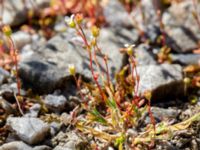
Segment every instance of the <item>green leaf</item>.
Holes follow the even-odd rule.
[[[121,134],[121,136],[117,138],[116,139],[114,144],[116,147],[117,145],[119,150],[123,150],[123,143],[125,142],[125,138],[124,134]]]
[[[94,116],[95,119],[93,120],[103,124],[107,124],[107,122],[95,107],[90,113]]]
[[[114,99],[108,99],[106,102],[107,105],[113,109],[117,109],[117,105]]]

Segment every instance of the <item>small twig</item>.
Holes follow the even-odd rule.
[[[22,110],[18,99],[15,93],[14,92],[14,96],[19,110],[22,116],[24,116],[24,114]]]

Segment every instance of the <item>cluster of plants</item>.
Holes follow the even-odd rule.
[[[92,149],[99,149],[100,143],[104,143],[104,148],[107,146],[112,145],[120,150],[131,148],[140,149],[148,149],[154,146],[156,140],[163,140],[169,139],[173,136],[173,132],[188,128],[192,122],[200,119],[198,114],[183,122],[171,126],[167,124],[167,122],[156,123],[151,110],[151,91],[146,91],[143,96],[140,96],[138,92],[138,88],[140,80],[138,75],[136,66],[134,45],[128,45],[120,50],[129,56],[129,64],[124,67],[115,77],[116,82],[114,85],[110,78],[108,67],[108,57],[102,51],[98,44],[98,38],[100,35],[100,29],[95,26],[91,26],[91,32],[92,38],[88,40],[82,27],[83,21],[83,15],[79,14],[71,16],[67,23],[69,27],[73,28],[82,39],[84,43],[85,52],[88,53],[90,61],[90,68],[94,84],[86,83],[80,79],[82,78],[76,74],[76,68],[73,64],[69,65],[69,73],[73,76],[77,86],[78,91],[81,101],[81,105],[76,107],[71,113],[71,120],[65,125],[70,125],[88,137],[88,141],[96,141],[90,145]],[[151,121],[146,127],[142,128],[141,120],[145,113],[148,113]],[[100,52],[106,69],[105,73],[99,66],[99,63],[97,57]],[[129,134],[129,129],[133,129],[137,131],[135,134]],[[96,64],[97,70],[93,69]]]
[[[193,122],[200,119],[200,114],[198,113],[187,120],[173,125],[168,125],[168,123],[163,121],[159,123],[156,122],[151,111],[151,91],[147,91],[141,96],[138,91],[140,83],[140,78],[137,71],[137,63],[135,57],[135,49],[134,45],[127,45],[120,51],[128,56],[129,63],[118,72],[115,77],[115,83],[113,83],[110,74],[108,56],[102,52],[101,48],[98,43],[98,39],[100,35],[100,28],[98,27],[105,23],[101,5],[102,1],[96,0],[51,0],[49,7],[43,10],[40,10],[37,15],[33,10],[28,10],[28,26],[23,26],[21,29],[32,34],[34,26],[39,26],[47,39],[54,35],[51,26],[55,21],[57,17],[67,15],[73,14],[70,19],[66,20],[67,25],[75,30],[78,36],[83,40],[85,51],[88,55],[89,59],[89,65],[93,79],[93,83],[84,82],[76,72],[76,68],[73,64],[69,65],[69,71],[76,83],[78,91],[77,94],[81,100],[81,105],[78,105],[71,113],[71,119],[65,124],[87,136],[88,142],[91,141],[95,142],[91,144],[91,149],[102,149],[98,146],[103,143],[104,147],[111,145],[121,150],[126,149],[148,149],[154,146],[157,140],[167,140],[171,138],[174,132],[188,128]],[[0,41],[0,66],[10,71],[12,70],[12,66],[14,66],[14,71],[12,71],[16,78],[18,91],[18,95],[15,95],[16,103],[21,114],[23,115],[25,100],[20,93],[21,84],[18,73],[18,51],[13,41],[11,28],[7,25],[1,25],[1,30],[5,37],[6,37],[8,50],[5,49],[4,41]],[[157,55],[158,63],[171,62],[170,55],[171,50],[166,43],[166,35],[161,18],[161,14],[162,10],[157,10],[157,16],[162,34],[157,40],[157,43],[161,48]],[[192,86],[192,88],[200,88],[200,66],[192,66],[185,67],[184,71],[187,77],[184,81],[187,86]],[[138,6],[141,7],[141,0],[120,0],[131,17],[131,11]],[[141,127],[143,123],[141,122],[145,114],[149,114],[150,122],[146,127]],[[92,39],[88,39],[84,30],[83,26],[88,26],[91,30]],[[144,31],[132,17],[134,27],[139,30],[141,36],[144,36]],[[179,0],[162,0],[163,5],[167,6],[175,2],[179,2]],[[198,23],[199,19],[196,7],[195,8],[196,1],[193,0],[195,9],[193,15]],[[97,58],[101,54],[105,70],[102,69]],[[129,130],[136,131],[135,133],[130,133]],[[48,118],[52,118],[57,118],[57,116],[52,116]],[[148,38],[144,40],[144,42],[148,42]],[[156,9],[158,4],[154,4]],[[83,21],[85,16],[87,21]],[[141,9],[141,14],[144,15]]]

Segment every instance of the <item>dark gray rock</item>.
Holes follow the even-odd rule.
[[[159,26],[151,24],[147,24],[149,25],[145,26],[145,31],[144,29],[145,33],[145,37],[147,41],[148,39],[150,43],[152,44],[156,44],[159,42],[157,41],[160,36],[161,34],[162,36],[162,33]]]
[[[17,84],[18,83],[11,83],[9,84],[4,84],[1,86],[0,87],[0,95],[6,99],[12,99],[12,98],[15,96],[13,95],[18,93]],[[23,89],[20,89],[20,93],[23,97],[26,93]]]
[[[182,69],[180,65],[161,64],[163,65],[157,65],[139,66],[137,67],[138,73],[140,77],[140,80],[139,91],[141,94],[148,90],[152,91],[152,99],[155,100],[159,99],[163,99],[170,95],[171,96],[177,96],[183,93],[183,87],[182,78],[183,80]],[[173,90],[176,89],[176,91]]]
[[[11,129],[15,131],[16,134],[20,139],[29,144],[36,144],[44,140],[44,139],[49,132],[49,126],[41,120],[37,118],[33,118],[21,117],[23,118],[17,117],[9,117],[7,120],[7,125],[9,125]]]
[[[171,56],[172,62],[177,63],[179,63],[185,65],[198,65],[200,62],[200,54],[172,54]]]
[[[14,42],[17,49],[19,50],[24,46],[27,44],[31,43],[32,42],[32,38],[30,34],[22,31],[18,31],[12,34],[12,38]]]
[[[159,143],[155,145],[157,146],[152,150],[178,150],[180,149],[175,146],[174,145],[172,142],[161,140],[160,140],[156,142]]]
[[[109,24],[111,26],[120,26],[127,27],[132,26],[131,21],[131,19],[127,11],[126,11],[124,6],[117,0],[110,0],[104,7],[103,12],[106,20]]]
[[[66,106],[67,102],[67,100],[64,96],[60,95],[61,96],[51,95],[50,94],[46,96],[44,100],[44,102],[47,108],[52,111],[56,112],[60,112],[64,110]]]
[[[7,101],[0,96],[0,107],[4,109],[5,113],[8,115],[13,114],[17,114],[17,110],[12,106],[12,104]]]
[[[200,32],[199,27],[193,15],[194,8],[192,2],[193,1],[183,1],[183,2],[173,5],[166,11],[164,13],[162,19],[163,23],[165,27],[165,30],[172,39],[173,41],[168,42],[168,43],[172,48],[178,52],[188,52],[198,47],[198,43],[200,38]]]
[[[89,60],[87,51],[83,49],[81,43],[83,42],[77,36],[73,30],[68,30],[66,33],[60,34],[52,38],[46,45],[35,51],[31,54],[25,57],[22,56],[23,59],[21,59],[19,73],[20,71],[20,76],[23,82],[37,90],[41,92],[48,92],[62,85],[70,85],[63,82],[69,81],[70,77],[67,70],[69,64],[75,64],[77,74],[80,74],[87,78],[93,79],[91,73],[89,66]],[[108,54],[108,62],[110,77],[114,78],[115,73],[124,65],[125,61],[125,55],[122,55],[119,51],[120,48],[124,46],[125,43],[135,43],[138,39],[138,35],[135,30],[115,29],[111,28],[107,29],[101,29],[101,33],[99,39],[99,44],[105,54]],[[99,60],[101,69],[105,72],[105,66],[101,56],[98,55],[97,58]],[[94,61],[94,69],[96,69]]]
[[[9,73],[9,72],[0,67],[0,85],[6,81],[10,74]]]
[[[157,64],[156,60],[154,58],[153,54],[149,45],[145,44],[142,44],[134,48],[135,53],[136,57],[137,65],[139,66],[148,65],[152,64],[153,65]]]
[[[177,122],[177,118],[181,111],[173,108],[165,108],[155,107],[151,107],[151,111],[156,122],[157,123],[164,121],[167,121],[168,124],[175,124],[173,123]],[[144,125],[145,126],[151,123],[151,118],[150,120],[149,114],[145,114]]]
[[[3,19],[3,23],[6,24],[13,26],[19,25],[27,19],[27,9],[24,8],[26,7],[25,4],[24,5],[23,0],[14,0],[16,1],[11,0],[8,0],[4,1],[4,6]],[[35,0],[32,6],[30,3],[31,2],[26,1],[28,2],[27,5],[29,8],[33,8],[33,5],[35,6],[34,8],[37,8],[36,12],[39,8],[43,8],[49,5],[49,1],[47,0]]]

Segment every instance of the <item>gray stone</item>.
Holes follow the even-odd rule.
[[[127,11],[126,11],[124,6],[117,0],[109,0],[107,4],[104,7],[103,12],[106,20],[109,24],[111,26],[121,26],[128,27],[132,25],[131,23],[131,19]]]
[[[15,141],[11,142],[4,144],[1,146],[0,145],[0,150],[50,150],[53,149],[48,146],[43,145],[41,146],[36,146],[33,148],[30,146],[21,141]]]
[[[22,140],[27,143],[30,144],[36,144],[44,140],[45,136],[49,133],[49,126],[41,120],[36,118],[31,118],[21,117],[23,118],[17,117],[9,117],[7,120],[7,125],[9,125],[11,129],[15,131],[17,136]]]
[[[70,76],[67,70],[69,64],[75,64],[77,74],[80,74],[87,78],[93,79],[91,73],[89,66],[89,60],[87,51],[82,48],[82,41],[77,36],[73,29],[66,32],[58,35],[49,40],[47,44],[26,57],[22,57],[19,70],[21,79],[28,85],[41,92],[46,92],[51,91],[57,87],[64,85],[68,85],[63,82],[69,81]],[[119,52],[119,49],[124,47],[125,42],[129,44],[134,43],[138,40],[138,34],[133,30],[107,28],[103,28],[101,32],[99,39],[99,44],[103,52],[108,55],[108,64],[110,76],[114,78],[115,73],[121,69],[125,62],[125,56]],[[102,58],[98,53],[97,58],[99,61],[100,66],[103,72],[105,72],[105,66]],[[94,69],[97,70],[94,61],[93,63]]]
[[[64,96],[60,95],[61,96],[51,95],[50,94],[46,96],[44,100],[44,102],[48,109],[55,112],[60,112],[64,110],[66,106],[67,102],[67,100]]]
[[[152,91],[152,99],[154,100],[167,98],[165,97],[170,96],[177,96],[183,93],[183,87],[182,78],[183,80],[182,69],[180,65],[161,64],[163,65],[158,65],[138,66],[137,69],[140,79],[139,91],[141,94],[148,90]],[[176,91],[173,90],[176,89]]]
[[[50,124],[50,134],[53,136],[55,136],[58,132],[60,129],[62,125],[61,123],[53,122]]]
[[[53,150],[76,150],[76,149],[64,147],[60,146],[56,146]]]
[[[155,117],[160,119],[161,120],[165,119],[166,118],[170,118],[168,119],[173,118],[179,117],[178,116],[180,112],[181,111],[176,109],[170,108],[166,108],[168,109],[157,107],[151,107],[151,110],[154,116]]]
[[[0,150],[33,150],[31,146],[30,148],[30,146],[26,144],[21,141],[15,141],[13,142],[7,143],[2,145],[0,148]]]
[[[157,44],[158,43],[158,39],[162,33],[159,26],[158,26],[151,24],[147,24],[149,25],[145,26],[145,31],[144,29],[145,33],[145,38],[152,44]]]
[[[40,146],[36,146],[32,149],[35,150],[52,150],[52,148],[48,146],[44,145]]]
[[[162,19],[163,23],[165,27],[165,30],[170,37],[171,37],[173,41],[168,42],[168,43],[172,48],[178,52],[188,52],[198,47],[198,43],[200,39],[200,32],[199,27],[196,20],[194,18],[193,14],[194,8],[192,2],[193,1],[183,1],[183,2],[172,5],[168,10],[164,12]],[[199,6],[200,5],[196,6],[199,7]]]
[[[24,8],[26,7],[22,0],[14,0],[16,1],[11,0],[8,0],[4,1],[4,6],[3,19],[3,23],[6,24],[13,26],[19,25],[20,24],[24,22],[27,18],[27,10]],[[36,12],[39,8],[42,8],[48,6],[49,2],[48,0],[38,0],[34,2],[32,6],[29,1],[27,4],[28,8],[37,8]]]
[[[19,50],[24,46],[27,44],[31,43],[32,39],[31,40],[31,35],[25,32],[22,31],[18,31],[12,34],[12,38],[14,42],[17,49]]]
[[[88,149],[89,146],[84,137],[83,137],[72,131],[72,132],[65,133],[61,132],[58,133],[56,137],[53,138],[53,141],[57,143],[56,145],[58,145],[53,149],[56,150],[71,150],[84,149]]]
[[[0,85],[5,82],[8,77],[9,77],[9,72],[0,67]]]
[[[143,44],[139,45],[140,46],[134,48],[135,53],[136,57],[137,65],[140,66],[144,65],[148,65],[152,64],[153,65],[157,64],[156,60],[154,58],[152,51],[149,50],[151,50],[149,45],[145,44]]]
[[[172,62],[177,63],[179,63],[185,65],[196,65],[200,64],[200,54],[172,54],[171,56]]]
[[[158,19],[156,14],[157,8],[154,7],[154,5],[153,1],[146,0],[142,0],[141,3],[141,7],[136,7],[131,14],[132,17],[140,28],[140,29],[145,30],[146,27],[144,26],[149,25],[159,25]],[[158,2],[160,1],[154,0]],[[142,13],[141,11],[142,9]],[[143,17],[144,15],[144,19]]]
[[[151,106],[151,111],[153,114],[153,116],[157,122],[160,122],[164,120],[169,122],[168,123],[172,120],[172,121],[176,120],[176,119],[180,113],[180,110],[170,108],[164,109],[166,108],[152,107]],[[145,123],[147,126],[150,122],[151,123],[149,116],[148,114],[147,117],[145,121]]]
[[[16,95],[18,93],[17,84],[18,83],[12,83],[10,84],[4,84],[1,86],[0,87],[0,95],[2,95],[5,99],[9,99],[13,97],[15,93]],[[26,93],[23,89],[20,89],[20,93],[23,97]]]
[[[176,108],[168,108],[156,107],[152,106],[151,109],[152,114],[155,120],[156,124],[164,121],[165,123],[166,121],[168,125],[173,125],[171,124],[177,123],[178,120],[177,119],[180,114],[181,110],[179,110]],[[143,119],[141,119],[142,123],[142,127],[143,125],[144,127],[148,125],[149,124],[151,124],[151,119],[149,113],[146,112],[141,118]]]
[[[41,105],[37,103],[35,104],[31,107],[30,108],[28,112],[28,113],[25,114],[26,117],[38,117],[38,115],[41,109]]]
[[[0,107],[4,109],[4,110],[7,115],[13,114],[17,114],[17,113],[16,109],[12,106],[12,104],[7,101],[0,96]]]

